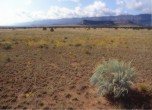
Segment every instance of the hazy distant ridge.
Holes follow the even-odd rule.
[[[150,27],[151,26],[152,28],[152,15],[150,14],[142,14],[138,15],[127,15],[111,16],[95,17],[76,18],[71,18],[57,19],[53,19],[41,20],[30,22],[18,24],[18,26],[45,26],[62,25],[95,25],[99,26],[114,25],[134,25],[146,27]]]

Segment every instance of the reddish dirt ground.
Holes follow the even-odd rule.
[[[136,83],[143,83],[147,84],[152,85],[152,54],[151,47],[144,51],[137,46],[126,48],[119,46],[115,48],[108,48],[100,46],[90,45],[91,46],[82,45],[78,46],[72,45],[57,47],[51,45],[47,48],[29,47],[20,43],[14,45],[12,49],[6,50],[1,47],[0,50],[1,53],[5,53],[11,60],[1,65],[0,74],[0,108],[5,109],[47,109],[51,108],[58,109],[110,109],[119,108],[119,104],[114,104],[106,98],[101,96],[97,94],[97,88],[91,86],[89,81],[91,76],[92,76],[95,68],[98,64],[105,60],[112,59],[117,59],[125,61],[132,61],[132,66],[134,66],[137,72],[137,77],[135,80]],[[134,107],[133,105],[132,108],[140,108],[137,103]],[[138,43],[138,40],[134,40],[135,44]],[[12,33],[7,31],[4,33]],[[67,36],[66,40],[70,39]],[[19,36],[21,35],[16,32]],[[144,45],[149,45],[148,43]],[[150,101],[146,103],[151,103]],[[151,31],[148,33],[151,34]],[[129,40],[129,41],[134,42]]]

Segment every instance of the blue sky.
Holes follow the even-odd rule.
[[[64,18],[83,17],[90,17],[107,16],[111,15],[130,14],[131,14],[152,13],[152,0],[0,0],[0,25],[8,25],[21,22],[32,21],[42,19],[57,19]]]

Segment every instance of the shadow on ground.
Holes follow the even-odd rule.
[[[124,97],[122,97],[115,99],[117,98],[112,98],[113,96],[111,95],[107,96],[107,98],[112,104],[117,105],[117,106],[122,108],[125,109],[152,109],[152,94],[148,92],[144,91],[132,90],[134,89],[130,90],[128,94]]]

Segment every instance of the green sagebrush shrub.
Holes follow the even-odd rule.
[[[113,97],[118,97],[122,96],[126,94],[133,83],[135,73],[133,68],[131,68],[130,63],[124,63],[123,61],[119,62],[118,60],[110,60],[106,62],[105,62],[96,69],[95,72],[91,78],[90,81],[92,85],[96,85],[99,89],[98,93],[104,96],[105,95],[112,94],[115,96]]]

